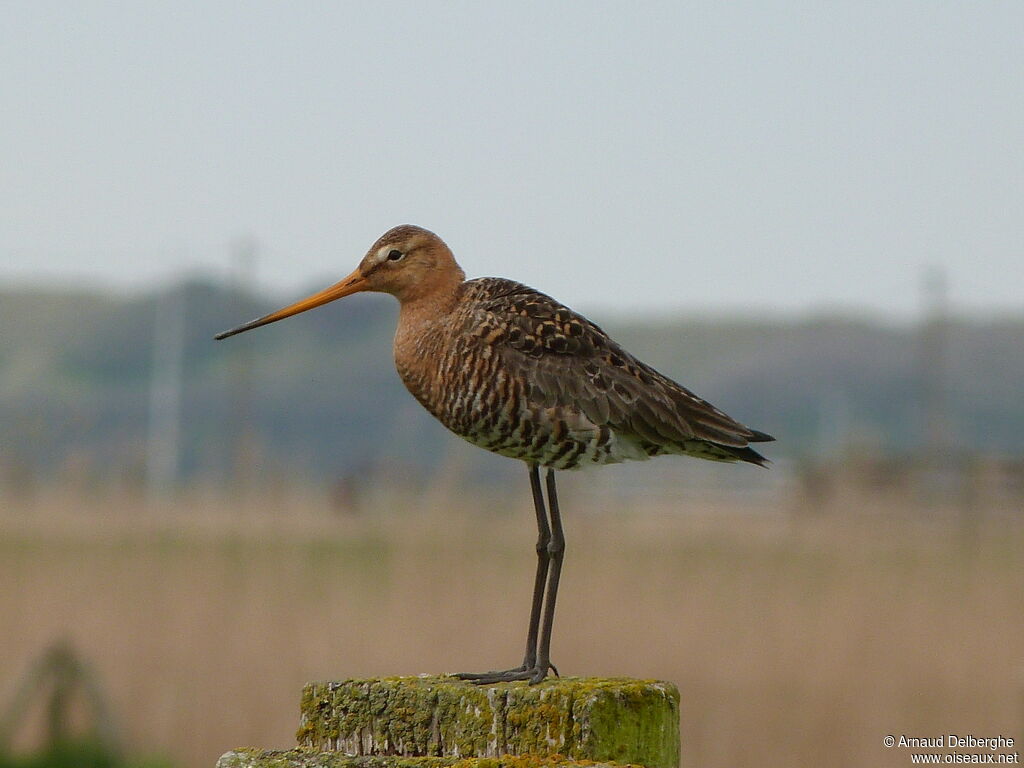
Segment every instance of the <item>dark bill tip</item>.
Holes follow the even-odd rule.
[[[263,324],[266,319],[265,317],[261,317],[231,329],[216,334],[213,338],[216,340],[222,340],[235,335],[259,326]]]

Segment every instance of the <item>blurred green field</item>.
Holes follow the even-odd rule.
[[[532,517],[528,499],[379,499],[376,514],[341,518],[316,496],[253,503],[243,514],[214,499],[195,497],[163,510],[146,510],[126,501],[87,502],[57,495],[0,514],[0,697],[6,695],[31,659],[57,638],[68,638],[99,673],[132,748],[169,757],[184,768],[210,768],[221,753],[236,746],[286,747],[294,743],[300,687],[306,680],[485,669],[516,663],[521,653],[534,567]],[[966,540],[955,518],[930,521],[887,514],[797,519],[773,510],[720,509],[713,514],[583,514],[566,499],[567,556],[552,653],[562,674],[660,677],[681,687],[684,766],[903,766],[910,756],[881,746],[885,734],[931,735],[950,732],[1024,737],[1024,525],[1006,516],[982,522]],[[28,746],[40,719],[36,715],[17,743]]]

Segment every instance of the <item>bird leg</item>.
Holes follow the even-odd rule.
[[[548,469],[546,479],[548,503],[551,526],[551,536],[547,545],[550,562],[550,571],[548,575],[543,628],[540,638],[534,674],[530,680],[531,684],[538,683],[546,677],[549,667],[553,669],[550,660],[550,646],[554,612],[565,547],[565,543],[555,484],[554,470]]]
[[[535,465],[531,467],[530,476],[531,487],[535,508],[538,531],[538,538],[536,544],[537,564],[531,610],[530,621],[522,670],[532,669],[536,665],[538,633],[545,587],[548,576],[550,557],[548,547],[551,537],[537,465]]]
[[[508,670],[483,673],[460,673],[455,677],[481,684],[519,680],[529,680],[532,684],[543,680],[549,668],[559,674],[549,659],[551,624],[564,544],[555,491],[553,470],[548,470],[547,481],[548,496],[552,511],[552,525],[550,527],[537,465],[530,465],[530,479],[539,536],[536,544],[537,562],[529,628],[524,659],[520,666]],[[538,648],[538,638],[542,608],[545,596],[545,586],[547,586],[548,608],[544,615],[545,627]],[[558,565],[551,575],[554,579],[553,587],[549,577],[549,566],[556,557]],[[557,545],[553,546],[552,526],[557,528]],[[537,663],[542,659],[544,664]]]

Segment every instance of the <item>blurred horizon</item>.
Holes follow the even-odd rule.
[[[424,485],[438,472],[456,486],[515,487],[520,465],[480,451],[450,435],[414,402],[401,384],[390,356],[398,306],[392,297],[360,295],[225,342],[211,339],[216,332],[277,308],[283,302],[254,288],[242,269],[227,281],[181,280],[144,292],[113,293],[52,289],[0,289],[0,320],[9,333],[0,339],[0,409],[12,446],[0,460],[0,489],[69,481],[97,490],[106,487],[152,493],[193,485],[235,487],[240,482],[329,488],[344,484],[350,496],[400,466],[403,484]],[[1024,454],[1024,408],[1018,385],[1024,378],[1024,314],[975,316],[954,312],[940,277],[932,273],[921,289],[919,314],[912,323],[851,312],[721,316],[686,313],[590,315],[631,352],[747,424],[777,437],[764,451],[776,464],[768,474],[671,456],[605,469],[587,483],[617,497],[616,486],[654,498],[695,486],[720,495],[756,493],[767,498],[805,481],[805,471],[836,473],[869,460],[889,467],[855,471],[911,476],[932,461],[960,461],[957,483],[974,482],[965,462],[1013,461]],[[992,482],[1013,488],[1012,468],[984,470],[1010,476]]]
[[[918,282],[901,307],[892,312],[873,308],[869,304],[813,303],[797,306],[748,305],[744,306],[723,304],[703,307],[629,306],[614,302],[594,302],[584,297],[582,302],[570,302],[559,296],[553,296],[600,325],[614,322],[637,323],[687,321],[715,323],[744,322],[796,322],[817,319],[859,322],[886,327],[911,328],[926,322],[931,308],[926,282],[936,271],[934,266],[926,265],[918,274]],[[239,280],[239,270],[227,256],[221,269],[196,268],[172,274],[139,284],[122,285],[99,278],[65,278],[43,279],[37,276],[17,276],[0,279],[0,294],[25,294],[65,296],[90,296],[103,300],[130,301],[161,295],[194,285],[205,285],[243,293],[272,310],[319,290],[336,281],[342,273],[314,275],[291,288],[267,285],[251,274]],[[948,319],[976,322],[1014,322],[1024,317],[1024,301],[1018,306],[984,306],[957,305],[953,299],[954,288],[946,288],[942,295],[943,311]],[[394,298],[384,294],[364,294],[356,300],[397,306]],[[511,274],[496,274],[492,276],[519,279]],[[551,294],[541,286],[532,285],[540,291]]]
[[[581,297],[581,302],[571,302],[560,296],[553,296],[600,325],[608,320],[641,323],[655,321],[760,322],[779,322],[815,319],[838,319],[898,327],[913,327],[925,321],[930,309],[927,281],[937,274],[945,284],[941,298],[947,318],[969,321],[1014,321],[1024,317],[1024,303],[982,306],[956,303],[956,287],[948,284],[945,273],[935,265],[926,264],[918,271],[917,280],[901,305],[890,311],[861,303],[812,302],[793,306],[774,306],[769,303],[743,306],[724,303],[713,306],[658,306],[628,305],[612,300],[603,302]],[[101,277],[62,277],[44,278],[37,275],[17,275],[0,278],[0,293],[86,295],[117,300],[129,300],[158,295],[190,285],[208,285],[241,291],[273,308],[310,294],[336,281],[343,272],[313,275],[290,287],[269,285],[258,277],[258,269],[248,270],[242,278],[232,252],[226,249],[218,268],[200,267],[180,271],[140,283],[120,284]],[[488,276],[503,277],[524,282],[506,270],[505,274],[467,275],[467,279]],[[393,298],[383,294],[373,294],[370,301],[394,302]],[[553,295],[542,286],[531,285],[543,292]]]

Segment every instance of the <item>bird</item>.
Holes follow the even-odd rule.
[[[723,462],[744,462],[765,467],[769,461],[749,445],[775,440],[770,434],[747,427],[626,351],[596,324],[546,294],[513,280],[491,276],[468,280],[449,247],[433,232],[411,224],[392,228],[375,241],[352,273],[329,287],[295,303],[214,336],[219,340],[263,326],[359,292],[383,292],[396,297],[400,306],[393,351],[397,373],[413,397],[452,433],[485,450],[526,463],[537,523],[536,568],[525,652],[522,663],[509,669],[454,675],[481,685],[525,680],[536,685],[557,669],[551,662],[552,626],[565,549],[565,541],[554,472],[676,454]]]

